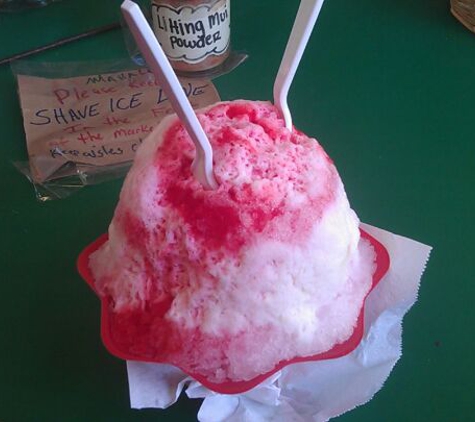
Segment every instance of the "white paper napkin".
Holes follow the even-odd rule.
[[[367,298],[365,312],[365,332],[362,342],[352,353],[340,358],[322,361],[293,364],[283,369],[253,389],[242,394],[230,395],[219,394],[209,390],[174,366],[127,361],[131,408],[166,408],[176,402],[183,389],[190,398],[204,398],[197,417],[200,422],[324,422],[369,401],[382,386],[401,355],[402,318],[416,301],[421,277],[430,254],[430,247],[417,242],[362,223],[362,228],[381,242],[389,252],[391,263],[389,271]]]

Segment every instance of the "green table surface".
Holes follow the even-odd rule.
[[[473,411],[475,384],[475,305],[474,225],[475,195],[472,185],[475,181],[475,36],[451,16],[447,0],[327,0],[290,92],[290,104],[296,126],[319,139],[337,165],[354,209],[363,221],[412,238],[435,247],[419,291],[419,300],[404,320],[403,355],[382,390],[369,403],[336,419],[341,422],[380,421],[454,422],[474,420]],[[74,261],[82,248],[106,230],[116,204],[122,179],[85,188],[66,199],[41,203],[35,199],[32,186],[14,167],[11,162],[26,159],[25,141],[15,82],[9,67],[0,66],[0,266],[0,422],[67,421],[194,421],[200,402],[183,397],[170,410],[130,410],[125,364],[105,351],[99,336],[99,302],[77,273]],[[283,1],[233,1],[233,47],[248,52],[250,59],[230,74],[214,80],[223,99],[272,99],[272,84],[299,1]],[[66,0],[48,7],[19,14],[0,14],[0,58],[119,20],[118,1]],[[128,56],[119,29],[37,55],[35,61],[90,61]]]

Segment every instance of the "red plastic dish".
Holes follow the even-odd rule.
[[[224,394],[237,394],[250,390],[281,369],[288,365],[301,362],[316,361],[341,357],[353,351],[361,341],[364,331],[364,302],[356,326],[348,340],[335,346],[326,352],[316,355],[304,357],[299,357],[289,360],[279,362],[272,370],[247,381],[236,382],[232,381],[218,384],[210,382],[202,376],[184,371],[203,385],[213,391]],[[114,317],[108,306],[107,300],[101,298],[101,335],[103,343],[110,353],[124,360],[146,361],[156,363],[168,363],[163,361],[152,361],[120,349],[114,342],[111,333],[111,321]],[[384,246],[373,237],[361,229],[361,237],[367,239],[372,245],[376,254],[376,268],[373,278],[373,282],[370,291],[377,285],[389,269],[390,261],[389,255]],[[77,264],[79,272],[82,277],[96,293],[92,274],[89,268],[89,256],[108,240],[108,235],[104,234],[84,249],[80,255]]]

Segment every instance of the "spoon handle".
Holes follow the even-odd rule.
[[[196,153],[192,168],[195,176],[207,189],[213,189],[217,187],[212,168],[212,149],[208,139],[175,73],[140,8],[137,4],[129,0],[125,0],[122,4],[121,8],[127,23],[148,65],[163,89],[179,118],[186,128],[196,147]]]
[[[324,0],[301,0],[297,14],[287,45],[278,71],[274,85],[274,103],[284,117],[286,128],[292,130],[292,117],[287,102],[288,93],[299,64],[308,41],[323,4]]]

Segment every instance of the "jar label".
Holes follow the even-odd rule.
[[[230,0],[218,0],[213,3],[195,5],[186,5],[175,7],[161,1],[152,3],[152,14],[154,31],[165,53],[170,60],[177,60],[192,64],[199,63],[211,55],[221,55],[228,49],[230,40]]]

